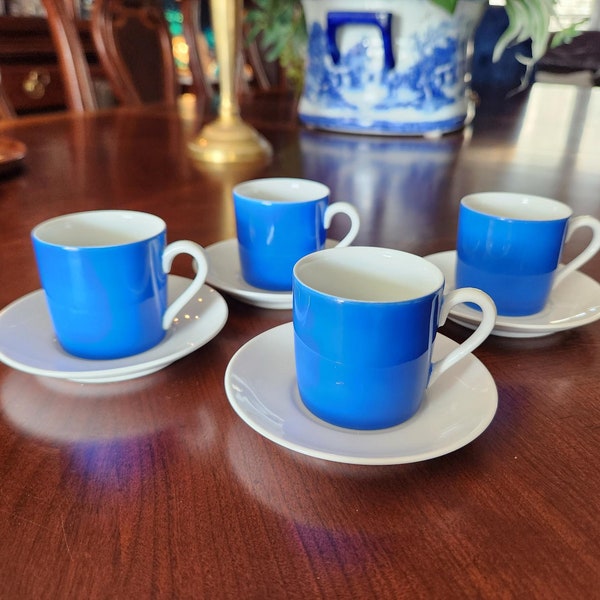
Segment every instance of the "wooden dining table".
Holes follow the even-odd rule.
[[[265,437],[234,411],[223,382],[233,354],[266,331],[292,321],[290,308],[264,308],[220,290],[228,311],[227,322],[209,341],[157,372],[129,380],[92,383],[36,374],[0,363],[0,599],[311,599],[598,598],[600,587],[600,323],[592,321],[523,337],[492,335],[474,353],[497,389],[497,408],[489,424],[465,443],[432,456],[398,456],[397,464],[354,464],[343,456],[322,458]],[[474,118],[463,130],[437,138],[362,136],[304,129],[296,120],[294,99],[280,92],[247,94],[241,101],[242,115],[273,144],[273,158],[268,164],[215,167],[194,163],[186,147],[213,110],[186,102],[177,110],[160,107],[118,108],[85,114],[66,113],[25,117],[0,123],[0,135],[20,140],[28,148],[24,159],[0,174],[0,307],[8,306],[41,287],[29,235],[35,224],[59,214],[96,209],[133,209],[157,214],[167,222],[168,240],[191,239],[206,248],[236,235],[231,189],[237,182],[257,177],[290,176],[322,181],[331,189],[331,200],[353,203],[362,220],[355,244],[394,248],[423,256],[455,249],[459,199],[472,192],[500,190],[547,196],[571,205],[575,214],[600,215],[600,89],[537,83],[523,94],[480,94]],[[467,338],[471,330],[449,319],[439,333],[458,343]],[[588,241],[584,232],[567,243],[564,260],[576,254]],[[580,269],[592,280],[600,281],[600,255]],[[191,278],[192,264],[178,257],[172,273]],[[328,234],[339,239],[346,225],[340,217]],[[270,366],[256,357],[260,377],[271,377]]]

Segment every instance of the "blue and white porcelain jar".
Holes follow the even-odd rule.
[[[302,0],[309,35],[304,87],[298,109],[300,120],[309,127],[357,133],[403,135],[435,135],[459,129],[463,126],[470,110],[468,87],[470,54],[474,32],[488,0],[460,0],[453,15],[428,0]]]

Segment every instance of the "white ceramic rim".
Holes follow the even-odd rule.
[[[353,302],[361,304],[401,304],[421,299],[443,289],[445,281],[442,271],[434,264],[417,255],[398,250],[371,246],[349,246],[326,249],[308,255],[299,260],[294,267],[292,279],[314,292],[333,301],[342,302]],[[388,280],[393,288],[405,283],[407,287],[416,288],[418,292],[400,297],[380,298],[369,298],[361,293],[354,294],[335,291],[334,288],[340,286],[340,275],[346,271],[347,279],[343,286],[356,285],[356,279],[364,275],[378,274],[383,281]],[[327,263],[327,270],[311,273],[311,267],[318,263]],[[402,269],[401,282],[397,278],[399,269]],[[394,261],[390,268],[390,262],[385,263],[382,261]]]
[[[513,221],[555,221],[568,219],[573,214],[573,210],[566,204],[546,197],[521,193],[507,192],[482,192],[467,195],[461,199],[461,205],[472,211],[502,220]]]
[[[166,222],[158,216],[149,213],[138,211],[108,209],[65,214],[47,220],[37,225],[32,231],[32,237],[39,242],[52,246],[61,247],[85,248],[119,247],[152,239],[166,230]],[[123,236],[123,242],[102,242],[97,238],[91,237],[87,226],[85,234],[81,232],[81,225],[100,227],[111,232],[109,236],[116,233]],[[103,232],[99,231],[99,237]]]
[[[299,178],[278,177],[274,178],[264,178],[246,181],[236,185],[233,189],[233,196],[248,201],[254,201],[265,204],[281,204],[306,203],[329,199],[330,189],[325,185],[316,181]]]

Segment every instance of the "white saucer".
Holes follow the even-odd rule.
[[[209,265],[209,269],[207,277],[207,283],[241,301],[258,307],[270,309],[292,309],[292,293],[287,291],[281,292],[266,290],[249,285],[242,277],[238,251],[237,239],[233,238],[216,243],[205,248],[205,251]],[[328,239],[325,247],[331,247],[337,244],[337,241]]]
[[[497,316],[496,323],[492,334],[498,336],[520,338],[539,337],[589,324],[600,319],[600,284],[590,277],[578,271],[575,271],[569,275],[551,292],[551,296],[545,309],[537,314],[521,317]],[[424,257],[440,268],[445,277],[447,291],[455,288],[456,251],[446,251]],[[475,329],[481,320],[481,313],[463,304],[453,308],[448,316],[451,320],[468,328]]]
[[[207,278],[207,283],[239,300],[257,307],[272,309],[292,309],[292,292],[282,292],[270,291],[254,287],[245,282],[241,273],[241,267],[239,259],[237,239],[233,238],[216,243],[205,248],[205,251],[209,266]]]
[[[0,360],[13,368],[32,374],[89,383],[97,383],[129,380],[158,371],[180,358],[196,350],[215,337],[225,324],[228,314],[227,304],[220,294],[205,284],[196,296],[178,314],[164,339],[155,347],[145,352],[121,359],[105,360],[91,360],[78,358],[65,352],[56,341],[43,290],[38,290],[27,295],[7,306],[0,313]],[[168,275],[168,292],[170,302],[189,284],[189,279],[174,275]]]
[[[497,407],[497,391],[493,378],[480,361],[471,354],[441,376],[427,392],[421,407],[415,416],[406,422],[389,429],[373,431],[358,431],[330,425],[311,414],[302,403],[297,390],[294,365],[293,332],[292,322],[268,330],[252,339],[239,349],[230,361],[225,374],[225,387],[228,398],[236,413],[252,428],[275,443],[300,453],[319,458],[342,463],[377,465],[409,463],[434,458],[457,450],[478,437],[492,421]],[[434,357],[440,357],[458,344],[438,333],[434,348]]]

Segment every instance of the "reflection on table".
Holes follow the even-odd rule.
[[[526,339],[492,336],[475,353],[498,387],[498,410],[486,430],[463,448],[431,460],[390,466],[341,464],[295,453],[258,434],[235,413],[225,393],[224,377],[233,354],[257,335],[291,320],[291,311],[259,308],[223,292],[230,313],[223,330],[207,344],[156,373],[136,380],[98,385],[37,377],[0,364],[0,596],[8,598],[333,598],[478,598],[482,597],[591,598],[597,594],[599,571],[597,500],[600,493],[597,459],[600,413],[600,326],[595,322],[543,337]],[[0,132],[27,145],[21,169],[0,175],[0,307],[40,288],[28,233],[36,224],[59,213],[118,207],[155,213],[167,222],[170,239],[192,239],[206,247],[236,236],[230,189],[240,180],[266,175],[315,178],[331,187],[332,200],[352,202],[364,221],[355,244],[386,246],[424,255],[455,249],[458,202],[462,196],[475,191],[500,190],[546,195],[571,205],[576,213],[600,216],[600,149],[595,139],[600,126],[600,94],[597,89],[535,84],[528,93],[509,98],[482,97],[474,120],[466,130],[437,139],[362,137],[299,128],[293,99],[278,92],[243,98],[242,113],[274,146],[273,162],[254,171],[206,171],[191,162],[185,145],[209,116],[193,109],[180,112],[159,107],[108,110],[88,115],[49,115],[0,124]],[[470,330],[450,321],[439,331],[458,343]],[[581,271],[600,281],[600,260],[596,256]],[[174,265],[174,273],[190,277],[193,266],[183,258]],[[568,253],[575,253],[585,241],[574,239]]]

